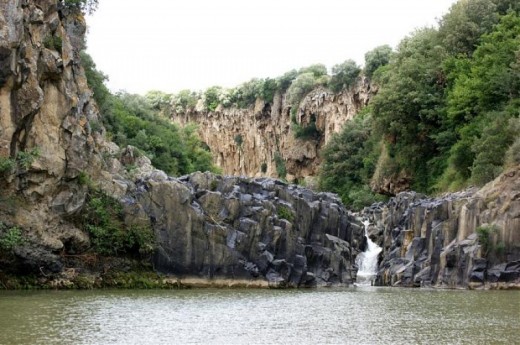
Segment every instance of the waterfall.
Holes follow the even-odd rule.
[[[358,267],[357,277],[355,285],[361,286],[372,285],[377,272],[378,255],[383,249],[380,247],[371,240],[368,235],[369,220],[363,221],[365,236],[367,239],[367,246],[366,251],[359,254],[356,259],[356,263]]]

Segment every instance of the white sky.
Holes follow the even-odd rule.
[[[395,47],[399,41],[416,28],[436,24],[436,20],[446,13],[455,0],[219,0],[99,0],[99,8],[87,21],[89,28],[88,39],[88,50],[100,70],[109,75],[109,87],[114,91],[123,89],[129,92],[143,94],[150,90],[161,90],[167,92],[177,92],[182,89],[200,90],[213,85],[232,87],[253,78],[276,77],[294,68],[299,68],[315,63],[323,63],[329,68],[350,58],[363,65],[365,53],[377,46],[387,44]]]

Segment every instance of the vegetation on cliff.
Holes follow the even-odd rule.
[[[180,127],[172,123],[161,114],[169,103],[165,101],[161,93],[151,93],[145,97],[121,92],[112,95],[103,83],[108,77],[96,69],[96,65],[88,54],[82,52],[81,56],[89,86],[93,90],[94,96],[102,114],[103,124],[112,140],[121,147],[128,145],[135,146],[151,159],[153,165],[171,175],[182,175],[197,171],[218,171],[212,164],[211,155],[207,147],[198,137],[194,126]],[[91,129],[95,131],[102,130],[102,126],[91,123]]]
[[[144,97],[122,93],[111,96],[102,82],[106,77],[97,70],[88,56],[84,56],[89,83],[102,109],[105,125],[116,143],[123,145],[130,144],[138,147],[151,158],[154,165],[172,174],[181,174],[196,170],[212,170],[210,154],[198,140],[192,127],[181,129],[165,120],[162,115],[192,111],[215,111],[219,106],[244,108],[252,107],[258,98],[272,103],[275,93],[285,94],[286,105],[291,108],[291,130],[297,139],[320,140],[321,135],[314,120],[305,125],[299,124],[296,116],[301,100],[319,85],[338,93],[354,85],[362,74],[379,90],[359,119],[345,125],[342,131],[330,140],[322,152],[323,163],[320,184],[322,189],[339,193],[348,206],[358,208],[380,199],[382,194],[391,195],[408,188],[428,193],[456,190],[471,185],[483,185],[498,175],[505,165],[513,165],[519,161],[518,155],[520,123],[519,116],[520,64],[520,23],[518,2],[511,0],[461,0],[455,4],[439,22],[439,26],[419,29],[403,39],[394,52],[387,44],[366,53],[364,68],[349,60],[334,66],[329,74],[325,65],[319,64],[292,70],[276,78],[253,79],[231,89],[214,86],[202,91],[184,90],[174,95],[153,90]],[[279,177],[287,176],[283,157],[278,153],[274,158]]]
[[[368,68],[379,87],[379,92],[371,101],[364,117],[345,125],[342,132],[332,139],[323,151],[324,160],[321,178],[322,187],[339,193],[347,205],[363,206],[352,197],[356,190],[366,189],[370,182],[376,191],[392,195],[394,190],[382,188],[374,182],[373,175],[378,164],[380,178],[392,180],[402,178],[415,190],[429,193],[459,189],[471,184],[482,185],[496,177],[503,169],[505,163],[512,165],[520,162],[513,146],[518,148],[520,128],[520,23],[518,2],[503,0],[464,0],[455,4],[439,23],[439,28],[422,28],[403,39],[384,67]],[[382,153],[387,155],[386,159],[379,159]]]

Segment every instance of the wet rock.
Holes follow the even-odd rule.
[[[349,242],[353,225],[358,223],[341,205],[339,199],[331,194],[316,194],[304,188],[292,186],[267,179],[252,179],[216,176],[208,173],[197,173],[177,179],[156,180],[151,173],[136,184],[135,190],[129,192],[127,198],[140,205],[143,213],[139,217],[152,219],[159,247],[154,259],[156,269],[162,272],[211,278],[253,279],[261,275],[272,287],[349,284],[352,280],[351,248]],[[283,218],[278,214],[281,208],[292,211]],[[313,272],[312,279],[308,272]]]
[[[465,287],[484,287],[488,283],[507,282],[510,286],[520,286],[519,269],[517,263],[520,258],[519,214],[520,210],[520,181],[517,177],[520,173],[520,165],[506,172],[479,190],[475,188],[434,198],[429,198],[413,192],[400,193],[385,204],[377,204],[365,209],[360,216],[370,219],[372,226],[380,230],[371,232],[382,245],[383,249],[377,282],[382,285],[419,286],[432,286],[456,288]],[[477,229],[482,226],[491,229],[485,247],[481,241]],[[399,259],[404,259],[409,262],[405,263]]]

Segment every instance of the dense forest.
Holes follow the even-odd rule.
[[[520,33],[519,2],[511,0],[461,0],[455,4],[440,21],[438,28],[421,28],[402,40],[386,65],[377,68],[372,75],[373,82],[379,86],[379,92],[356,120],[346,124],[341,132],[331,140],[323,152],[324,160],[321,178],[321,188],[338,192],[346,204],[359,207],[375,199],[367,196],[370,184],[377,193],[378,180],[399,178],[409,181],[412,189],[428,193],[436,193],[461,189],[471,185],[480,186],[493,179],[509,165],[520,163]]]
[[[333,66],[330,75],[325,65],[318,64],[290,71],[277,78],[253,79],[232,89],[215,86],[203,91],[183,90],[176,94],[153,91],[144,96],[121,93],[111,95],[103,83],[106,78],[95,66],[91,58],[84,52],[83,60],[89,83],[100,106],[105,126],[115,142],[121,145],[133,144],[148,155],[157,167],[175,176],[197,170],[213,170],[210,153],[198,139],[194,127],[180,128],[166,120],[172,112],[182,113],[200,106],[207,111],[214,111],[217,106],[247,108],[258,98],[271,102],[276,92],[284,93],[293,117],[306,94],[318,86],[323,86],[337,92],[350,88],[362,74],[379,90],[364,110],[331,139],[322,152],[323,160],[320,178],[320,188],[338,193],[347,206],[359,208],[392,194],[392,190],[381,188],[381,180],[402,180],[407,187],[425,193],[437,193],[462,189],[471,185],[480,186],[496,177],[506,167],[520,162],[520,3],[515,0],[459,0],[439,22],[438,26],[418,29],[403,39],[395,50],[385,44],[366,53],[364,66],[359,66],[352,59]],[[304,135],[294,122],[294,133]]]

